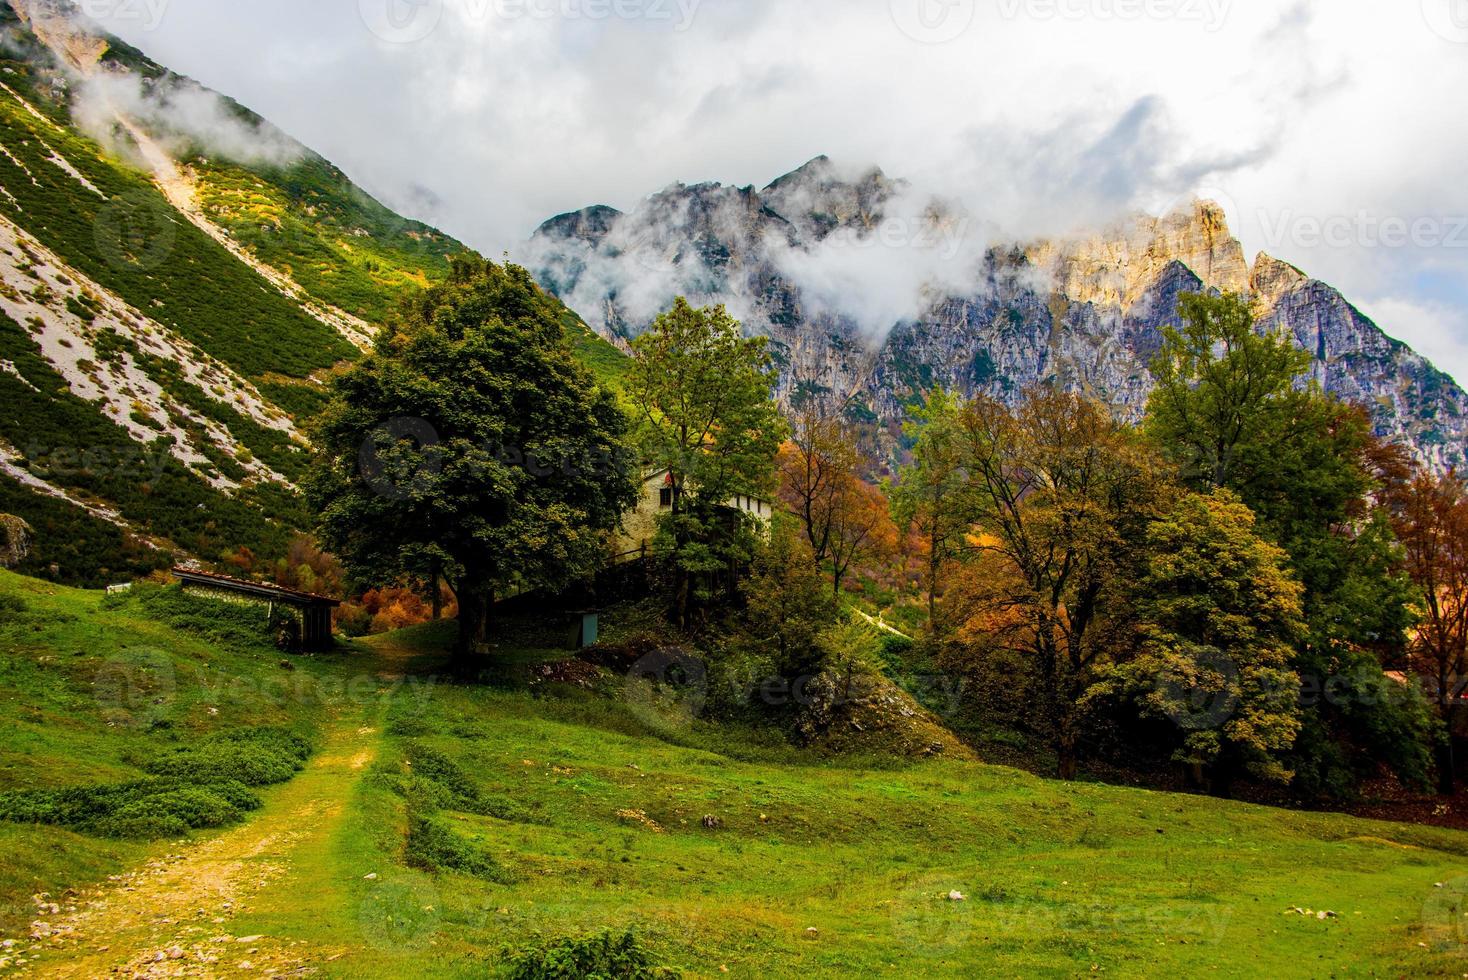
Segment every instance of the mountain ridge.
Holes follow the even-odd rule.
[[[1220,206],[1196,200],[1159,217],[1138,214],[1099,231],[1053,240],[1013,243],[948,201],[917,198],[910,185],[874,167],[843,169],[823,155],[758,190],[719,184],[671,185],[625,212],[603,205],[557,215],[532,235],[530,266],[540,281],[610,341],[626,343],[675,295],[727,305],[751,333],[769,337],[781,375],[778,393],[788,407],[815,396],[884,431],[893,449],[905,409],[935,385],[1013,399],[1028,385],[1050,380],[1094,395],[1134,422],[1140,417],[1152,384],[1147,365],[1160,343],[1162,326],[1177,322],[1178,296],[1199,289],[1246,294],[1258,303],[1260,329],[1286,329],[1313,358],[1308,380],[1369,409],[1378,434],[1405,442],[1423,462],[1443,470],[1468,463],[1468,398],[1458,384],[1401,341],[1391,338],[1333,287],[1262,251],[1249,263]],[[859,307],[868,294],[878,315],[901,307],[878,284],[895,269],[894,286],[909,289],[905,308],[874,324]]]

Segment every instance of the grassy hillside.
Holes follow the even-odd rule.
[[[424,287],[447,276],[449,256],[467,251],[465,246],[422,223],[406,220],[375,201],[326,161],[312,155],[288,168],[255,169],[199,156],[188,161],[198,180],[201,204],[206,214],[268,265],[286,272],[312,296],[372,322],[379,322],[391,311],[398,295],[407,287]]]
[[[298,434],[261,424],[261,413],[288,416],[302,431],[325,403],[324,378],[358,355],[353,344],[306,309],[302,301],[380,323],[403,294],[439,280],[463,245],[427,226],[399,217],[356,187],[344,173],[302,146],[292,165],[241,164],[180,143],[177,134],[159,134],[179,155],[201,213],[262,264],[291,277],[303,296],[287,295],[176,209],[142,166],[131,136],[119,125],[107,149],[74,125],[71,112],[79,83],[56,70],[49,54],[0,0],[0,215],[25,233],[0,252],[0,295],[12,315],[0,310],[0,450],[21,456],[19,464],[74,500],[117,512],[125,526],[0,476],[0,511],[26,519],[37,532],[35,551],[23,570],[73,584],[96,585],[166,565],[180,556],[217,561],[243,547],[265,558],[281,554],[292,532],[311,523],[296,492],[272,477],[299,484],[310,456]],[[620,378],[625,358],[566,310],[565,327],[580,356],[605,381]],[[187,84],[138,50],[114,40],[103,63],[164,85]],[[207,356],[235,378],[230,388],[192,378],[184,365]],[[283,145],[289,140],[245,108],[220,97],[226,110]],[[86,381],[110,373],[117,398],[107,405]],[[162,390],[149,408],[132,395],[140,382]],[[88,348],[69,376],[58,349]],[[170,436],[188,444],[183,460],[169,457]],[[68,335],[46,349],[47,322]],[[137,332],[98,317],[104,308]],[[159,357],[153,341],[183,354]],[[253,415],[239,392],[260,400]],[[159,548],[145,546],[132,531],[146,533]]]
[[[264,804],[235,824],[157,843],[111,839],[93,831],[0,822],[0,932],[27,959],[39,891],[60,907],[38,918],[62,936],[35,966],[97,975],[172,950],[191,964],[212,956],[217,968],[314,969],[327,976],[499,976],[528,952],[559,939],[630,930],[652,960],[690,976],[991,974],[1456,975],[1462,972],[1461,898],[1468,843],[1463,834],[1100,786],[1054,784],[1011,770],[946,759],[871,768],[811,759],[767,737],[650,715],[616,677],[560,667],[547,682],[531,665],[562,658],[533,623],[503,651],[505,683],[485,689],[429,683],[453,625],[423,627],[281,670],[280,657],[251,638],[249,625],[161,591],[114,601],[0,573],[0,790],[107,785],[143,778],[156,757],[236,731],[285,726],[309,739],[316,752],[290,782],[253,790]]]
[[[67,108],[47,99],[37,86],[33,67],[24,62],[0,58],[6,84],[15,94],[0,90],[0,140],[9,152],[0,156],[0,181],[9,193],[0,197],[0,210],[70,265],[162,324],[250,378],[277,373],[298,379],[353,355],[353,348],[333,330],[312,317],[179,214],[146,175],[106,155],[100,147],[71,127]],[[54,154],[69,163],[79,178],[51,160]]]

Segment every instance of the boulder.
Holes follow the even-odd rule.
[[[11,569],[18,567],[30,554],[33,540],[33,531],[25,521],[12,515],[0,514],[0,568]]]

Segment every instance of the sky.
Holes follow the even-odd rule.
[[[1264,250],[1337,287],[1384,328],[1468,383],[1468,31],[1467,0],[706,0],[77,0],[88,14],[165,65],[243,102],[338,165],[388,206],[436,225],[488,255],[516,254],[544,218],[598,202],[625,209],[674,181],[762,185],[822,153],[849,167],[874,165],[961,204],[965,212],[1019,240],[1100,224],[1139,209],[1159,214],[1196,194],[1223,204],[1250,257]]]

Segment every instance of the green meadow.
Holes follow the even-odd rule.
[[[0,572],[0,814],[0,931],[7,963],[44,975],[86,976],[153,965],[208,975],[305,971],[324,976],[558,976],[546,965],[594,950],[640,964],[626,975],[742,976],[953,975],[1458,975],[1468,971],[1468,837],[1460,833],[1084,783],[1068,785],[980,762],[816,759],[758,731],[723,728],[654,709],[621,678],[600,671],[552,671],[576,682],[545,681],[537,665],[565,660],[557,625],[518,624],[497,685],[462,687],[437,677],[454,625],[436,624],[359,642],[332,655],[285,660],[264,642],[251,609],[223,611],[158,587],[109,598]]]

